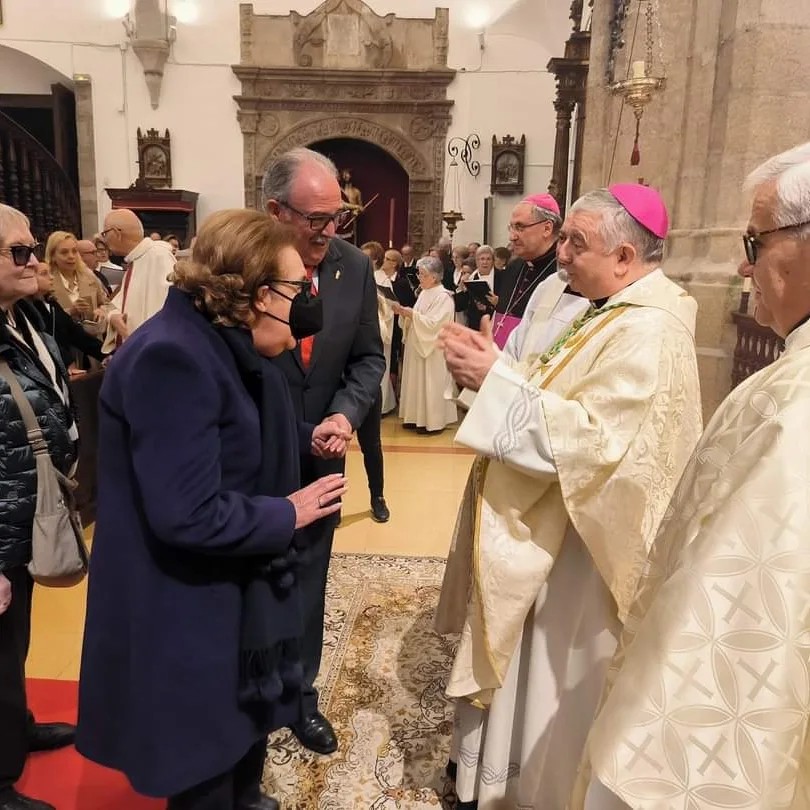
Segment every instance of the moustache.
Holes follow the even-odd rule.
[[[558,264],[556,271],[559,278],[564,282],[568,283],[570,280],[570,275],[565,268]]]

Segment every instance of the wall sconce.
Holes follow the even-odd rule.
[[[477,177],[480,172],[480,163],[473,158],[473,151],[480,147],[480,137],[474,133],[465,138],[455,137],[448,142],[448,153],[451,157],[451,161],[448,167],[445,188],[445,198],[447,198],[447,186],[452,183],[453,189],[453,199],[450,209],[442,212],[442,219],[446,225],[448,233],[452,242],[453,236],[459,222],[465,220],[461,210],[460,195],[459,158],[472,177]]]
[[[480,147],[480,137],[475,133],[473,133],[465,138],[457,137],[451,138],[448,144],[448,153],[451,158],[451,166],[458,166],[457,158],[459,158],[471,176],[475,178],[480,172],[480,163],[473,158],[473,151]]]

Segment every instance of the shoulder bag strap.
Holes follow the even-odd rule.
[[[49,456],[48,449],[41,429],[39,425],[34,412],[15,375],[5,360],[0,359],[0,376],[6,381],[9,386],[11,394],[19,410],[25,426],[29,443],[35,455],[44,453]]]

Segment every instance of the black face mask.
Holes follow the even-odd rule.
[[[302,290],[293,297],[287,295],[274,288],[274,292],[291,302],[288,322],[270,313],[264,313],[268,316],[278,321],[289,325],[292,336],[298,340],[317,334],[323,327],[323,304],[321,298],[317,296],[313,296],[309,290]]]

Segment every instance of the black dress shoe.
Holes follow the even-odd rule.
[[[278,801],[272,797],[263,795],[258,800],[249,804],[241,805],[236,810],[280,810],[280,806]]]
[[[51,751],[63,748],[73,744],[75,740],[76,726],[65,723],[37,723],[29,730],[28,743],[30,752]]]
[[[390,512],[383,496],[376,496],[371,498],[372,519],[376,522],[381,523],[387,522],[390,518]]]
[[[0,792],[0,810],[57,810],[54,806],[48,803],[25,796],[11,789]]]
[[[316,712],[303,718],[300,723],[292,727],[293,732],[304,747],[319,754],[327,755],[335,752],[338,746],[337,739],[333,727],[321,713]]]

